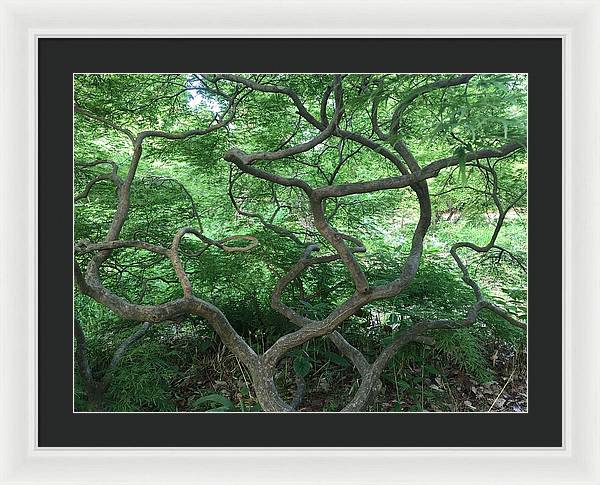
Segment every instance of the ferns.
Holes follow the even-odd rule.
[[[160,344],[150,339],[143,344],[130,349],[119,366],[114,370],[111,383],[106,395],[109,411],[175,411],[175,407],[168,384],[178,373],[178,368],[166,359],[169,352]]]
[[[465,329],[446,331],[438,331],[435,335],[436,348],[447,356],[453,362],[459,367],[477,379],[481,383],[492,381],[493,376],[490,370],[488,361],[483,354],[483,347],[482,342],[476,328],[465,328]]]

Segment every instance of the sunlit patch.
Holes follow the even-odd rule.
[[[218,114],[223,110],[219,102],[206,93],[206,89],[203,84],[201,75],[196,75],[199,79],[190,76],[189,84],[191,88],[196,88],[188,90],[188,106],[193,110],[201,110],[202,108],[206,108],[214,114]]]

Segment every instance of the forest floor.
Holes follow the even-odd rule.
[[[487,349],[492,379],[486,382],[480,382],[449,360],[437,361],[434,373],[431,366],[408,366],[401,374],[390,368],[383,381],[383,389],[376,400],[369,408],[369,412],[527,412],[527,356],[525,352],[516,354],[508,345]],[[235,405],[228,411],[259,411],[249,380],[234,356],[222,349],[204,358],[180,377],[170,383],[178,411],[203,411],[211,409],[210,401],[197,408],[192,404],[202,396],[218,394]],[[358,376],[345,369],[326,366],[309,376],[306,381],[306,392],[299,409],[303,412],[339,411],[350,399],[358,383]],[[290,401],[294,390],[294,381],[291,375],[291,368],[276,375],[276,380]],[[211,406],[218,407],[218,402]]]
[[[418,394],[421,389],[417,388],[415,393],[402,393],[400,400],[396,400],[396,394],[393,386],[388,383],[385,392],[369,410],[374,411],[390,411],[455,412],[527,412],[527,377],[526,354],[516,357],[513,353],[505,348],[505,352],[498,351],[495,358],[495,364],[491,368],[493,380],[483,383],[479,382],[463,370],[454,365],[442,369],[440,375],[424,377],[421,395]],[[429,395],[430,399],[425,399],[420,396]]]

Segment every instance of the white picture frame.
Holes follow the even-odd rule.
[[[519,0],[471,1],[295,0],[208,1],[193,3],[184,0],[140,1],[0,0],[0,104],[1,108],[0,181],[0,401],[0,484],[30,484],[71,483],[84,484],[225,483],[332,484],[408,483],[431,484],[600,484],[600,337],[600,280],[599,276],[600,218],[600,1]],[[37,208],[36,145],[36,45],[39,37],[558,37],[563,39],[563,254],[550,263],[563,270],[563,446],[559,448],[202,448],[39,448],[36,444]]]

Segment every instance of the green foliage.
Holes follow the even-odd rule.
[[[192,409],[196,411],[201,411],[222,412],[233,411],[236,409],[234,404],[227,398],[219,394],[212,394],[201,397],[195,400],[193,404]]]
[[[482,353],[482,344],[476,330],[470,328],[450,331],[438,331],[435,336],[436,346],[440,351],[444,352],[461,368],[468,372],[481,382],[485,382],[492,379],[492,375],[489,369],[487,368],[488,364]]]
[[[114,371],[112,380],[106,396],[110,411],[176,411],[175,407],[171,397],[169,386],[170,380],[176,376],[178,369],[165,359],[166,349],[160,344],[148,339],[143,346],[139,346],[129,350],[126,356],[118,367]]]
[[[303,377],[307,376],[311,369],[311,364],[309,360],[305,357],[299,354],[294,360],[293,366],[294,370],[299,376]]]
[[[235,122],[225,129],[183,141],[150,138],[145,144],[131,193],[131,207],[120,237],[169,246],[177,229],[194,225],[215,241],[235,234],[256,236],[259,248],[246,253],[229,253],[186,236],[180,246],[181,261],[197,295],[220,308],[237,331],[259,354],[295,327],[271,307],[271,294],[278,279],[297,261],[308,241],[320,244],[320,255],[331,254],[333,247],[316,232],[305,195],[295,188],[278,186],[243,174],[221,157],[232,146],[248,151],[262,151],[304,142],[319,131],[298,121],[297,109],[286,96],[249,91],[237,109]],[[459,165],[445,169],[429,181],[433,218],[416,277],[398,297],[372,303],[345,322],[339,330],[371,361],[401,332],[422,319],[461,319],[474,299],[448,251],[456,240],[486,245],[498,217],[485,172],[467,161],[470,152],[526,138],[527,78],[521,74],[476,75],[467,85],[433,91],[417,98],[405,109],[398,135],[380,144],[390,151],[401,137],[420,163],[455,156]],[[200,358],[220,363],[200,370],[215,380],[232,379],[235,371],[225,372],[219,339],[200,318],[189,318],[177,323],[160,324],[129,349],[114,373],[105,397],[107,411],[256,411],[252,389],[235,382],[227,396],[197,374]],[[80,106],[136,133],[150,128],[178,132],[207,126],[226,107],[218,96],[202,87],[195,74],[141,75],[75,75],[75,99]],[[499,341],[516,350],[524,348],[525,334],[490,312],[482,312],[475,326],[455,331],[436,331],[434,350],[412,343],[398,352],[383,377],[396,394],[397,410],[408,410],[398,403],[409,395],[415,412],[440,399],[440,392],[423,385],[427,379],[446,378],[444,371],[450,364],[483,383],[494,377],[485,349]],[[365,242],[367,252],[356,257],[372,285],[384,284],[398,278],[408,255],[420,205],[409,188],[355,195],[325,202],[325,213],[332,226]],[[527,315],[527,197],[521,197],[510,212],[496,243],[507,251],[494,250],[484,255],[461,252],[472,276],[482,286],[485,296],[524,321]],[[332,137],[309,151],[284,159],[256,164],[276,174],[300,178],[315,187],[397,176],[399,170],[385,158],[351,140]],[[140,249],[117,249],[102,267],[99,274],[109,290],[134,303],[157,304],[183,296],[169,259]],[[345,127],[359,133],[372,133],[372,120],[368,111],[377,100],[379,123],[388,126],[399,100],[423,86],[448,76],[415,74],[365,75],[351,74],[344,77]],[[126,176],[131,158],[130,142],[124,134],[80,115],[75,116],[75,193],[81,193],[91,180],[111,170],[107,164],[85,167],[80,164],[96,160],[116,161],[120,178]],[[283,302],[310,319],[323,319],[355,291],[347,271],[341,262],[311,266],[283,292]],[[326,382],[343,382],[340,386],[329,385],[330,398],[323,405],[326,410],[338,410],[357,385],[358,376],[352,365],[325,337],[310,341],[293,355],[288,381],[293,372],[313,381],[313,394]],[[137,325],[123,320],[99,304],[75,291],[75,310],[86,336],[90,362],[98,378],[102,377],[114,351]],[[96,182],[88,196],[75,204],[75,240],[103,241],[118,199],[112,181]],[[294,88],[309,111],[319,117],[322,93],[331,82],[332,75],[253,75],[259,82]],[[511,203],[527,186],[527,158],[522,151],[493,162],[502,204]],[[85,409],[87,396],[77,373],[74,395],[76,409]],[[263,224],[264,220],[294,235],[301,244]],[[237,214],[228,191],[243,211],[259,215],[264,219]],[[85,269],[91,255],[77,255],[78,264]],[[333,99],[324,106],[327,117],[333,116]],[[231,84],[219,84],[226,95],[234,93]],[[235,365],[236,380],[245,376]]]

